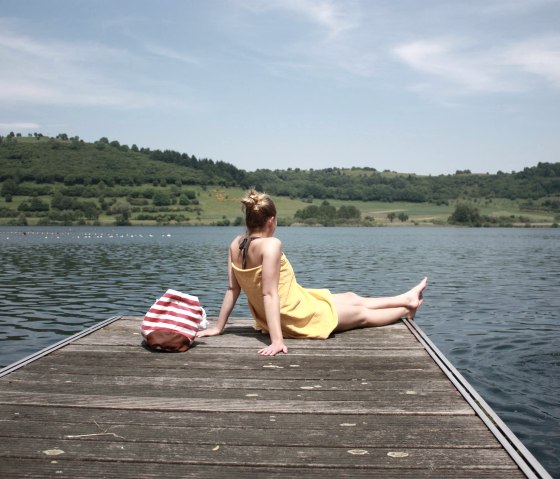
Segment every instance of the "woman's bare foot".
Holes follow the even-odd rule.
[[[422,303],[423,299],[423,292],[427,285],[428,279],[427,277],[424,277],[422,281],[417,285],[403,295],[405,299],[405,307],[411,311],[413,311],[411,320],[413,318],[415,313]]]
[[[405,317],[410,320],[414,320],[416,313],[419,308],[423,302],[423,299],[421,298],[418,303],[418,305],[416,308],[412,309],[408,309],[408,312]]]

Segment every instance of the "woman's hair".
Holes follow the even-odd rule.
[[[259,230],[263,228],[270,217],[275,217],[277,213],[274,203],[270,197],[266,194],[257,192],[252,188],[241,201],[243,210],[245,213],[245,221],[248,230]]]

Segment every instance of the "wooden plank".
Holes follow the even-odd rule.
[[[0,458],[17,456],[24,458],[36,459],[44,457],[50,451],[64,451],[55,457],[64,455],[64,459],[81,460],[95,460],[101,457],[105,460],[114,461],[136,461],[193,465],[201,464],[244,465],[267,467],[303,466],[308,467],[351,467],[366,468],[371,467],[393,469],[428,468],[449,470],[462,469],[493,468],[513,471],[517,469],[506,452],[501,449],[473,448],[465,449],[433,448],[428,449],[414,448],[382,448],[312,447],[305,445],[300,447],[270,446],[223,445],[218,448],[219,444],[190,444],[187,451],[183,444],[131,442],[119,440],[96,440],[58,439],[12,438],[10,452],[0,448]]]
[[[107,390],[101,389],[96,385],[86,383],[78,384],[74,382],[62,384],[43,383],[41,390],[43,395],[47,394],[83,396],[93,397],[100,395],[110,398],[114,396],[127,397],[133,396],[141,401],[144,397],[152,401],[162,397],[168,399],[175,398],[179,399],[238,400],[249,398],[261,401],[311,401],[336,403],[344,401],[348,402],[368,404],[385,407],[398,401],[404,408],[408,408],[410,403],[425,410],[431,403],[436,411],[442,408],[455,410],[464,407],[463,397],[456,391],[408,391],[385,389],[381,389],[372,395],[372,391],[322,389],[321,385],[311,385],[292,390],[259,388],[250,390],[233,388],[226,389],[204,388],[188,389],[188,397],[183,389],[163,386],[158,388],[149,389],[144,385],[122,385],[114,386]],[[11,383],[4,386],[3,393],[24,393],[35,394],[36,385]]]
[[[295,467],[287,465],[283,467],[271,467],[254,465],[248,466],[235,466],[199,464],[192,466],[179,465],[174,463],[128,462],[102,461],[86,461],[61,459],[60,456],[54,459],[48,458],[35,459],[23,458],[2,458],[2,471],[6,477],[22,477],[22,470],[26,473],[25,478],[36,478],[53,477],[65,479],[88,478],[125,479],[161,478],[172,479],[224,479],[239,478],[264,479],[291,479],[295,478],[320,479],[334,477],[338,479],[370,479],[374,477],[381,477],[385,479],[416,479],[451,476],[455,479],[470,479],[474,478],[487,479],[516,479],[526,477],[519,471],[488,468],[482,469],[457,469],[453,471],[429,469],[405,469],[338,467]]]
[[[367,351],[383,350],[387,351],[392,349],[400,351],[410,349],[424,351],[417,344],[402,342],[397,337],[377,338],[375,342],[354,342],[350,344],[346,344],[331,337],[327,342],[318,340],[284,339],[288,349],[321,351],[325,354],[339,354],[344,351],[348,352],[349,348]],[[241,336],[226,334],[214,337],[196,339],[194,346],[209,349],[220,349],[226,347],[230,349],[259,349],[271,342],[267,336],[250,332],[251,335]],[[85,346],[94,346],[103,349],[125,346],[137,348],[144,340],[138,332],[123,338],[108,335],[100,341],[94,340],[89,336],[78,340],[72,345],[76,348],[80,346],[85,350]]]
[[[197,347],[186,354],[150,352],[137,347],[134,351],[124,352],[111,350],[97,351],[81,351],[72,347],[65,351],[57,351],[45,357],[41,361],[27,366],[34,370],[49,368],[55,372],[78,366],[86,373],[90,371],[103,371],[108,369],[136,371],[139,360],[149,368],[176,369],[187,366],[191,369],[204,369],[208,370],[225,369],[236,370],[240,368],[255,370],[266,368],[279,370],[284,368],[315,369],[315,374],[319,371],[348,371],[348,375],[356,378],[355,370],[391,371],[394,375],[403,370],[411,370],[418,371],[425,370],[442,372],[425,354],[399,354],[392,352],[367,356],[353,355],[311,354],[307,351],[297,352],[271,358],[257,355],[256,350],[248,351],[236,351],[233,361],[232,354],[221,351],[201,351]]]
[[[169,389],[184,389],[188,388],[199,389],[241,389],[248,390],[255,389],[278,390],[308,390],[312,389],[333,390],[371,391],[390,390],[406,391],[410,394],[432,391],[446,391],[456,395],[456,389],[446,380],[439,378],[429,379],[421,379],[415,376],[406,379],[399,377],[392,379],[386,377],[365,381],[361,379],[318,379],[314,378],[284,379],[268,379],[246,378],[218,377],[214,378],[204,377],[178,377],[174,374],[137,376],[121,376],[106,374],[71,375],[52,372],[47,375],[42,373],[27,371],[20,371],[17,377],[10,380],[9,384],[21,389],[22,387],[34,390],[44,385],[54,386],[59,385],[64,386],[69,384],[78,385],[85,383],[89,385],[103,388],[145,386],[149,384],[153,387]]]
[[[248,393],[246,399],[226,397],[219,398],[152,396],[109,396],[101,392],[97,395],[85,395],[50,393],[37,393],[0,391],[0,404],[50,405],[72,407],[95,407],[113,409],[121,408],[147,410],[190,411],[216,412],[221,411],[243,412],[249,410],[256,412],[284,413],[353,414],[414,414],[473,415],[472,409],[462,401],[440,397],[420,401],[418,396],[401,396],[397,402],[394,398],[374,398],[368,401],[307,400],[299,398],[281,400],[275,399],[268,399]],[[155,390],[150,394],[156,394]]]
[[[264,400],[273,399],[292,399],[297,396],[303,400],[368,401],[382,396],[392,401],[401,395],[418,396],[415,401],[427,401],[464,400],[454,388],[448,387],[443,389],[430,388],[428,384],[416,383],[417,388],[411,389],[405,387],[411,384],[403,381],[353,380],[340,381],[320,380],[295,380],[290,381],[276,380],[269,381],[253,379],[222,379],[204,378],[204,383],[193,386],[188,378],[180,379],[165,377],[122,377],[120,381],[112,376],[102,376],[110,380],[100,381],[90,381],[91,376],[80,377],[64,375],[58,375],[58,380],[18,380],[5,381],[3,392],[24,392],[35,393],[38,389],[45,393],[63,393],[85,395],[96,395],[101,393],[105,395],[132,395],[138,397],[153,396],[184,397],[187,387],[189,391],[188,397],[209,398],[240,398],[247,397],[247,390],[253,390],[250,397],[259,397]],[[220,386],[225,383],[225,387]]]
[[[343,334],[334,334],[328,341],[316,340],[286,339],[288,347],[303,347],[314,350],[318,349],[332,351],[343,349],[347,351],[351,348],[366,349],[392,348],[400,350],[410,348],[424,350],[405,329],[392,325],[379,331],[373,342],[358,331],[350,331]],[[201,338],[196,340],[197,345],[202,345],[206,348],[222,348],[226,346],[230,348],[258,348],[269,341],[268,335],[262,334],[255,331],[252,326],[252,320],[245,320],[239,325],[229,325],[222,335],[210,338]],[[129,320],[124,326],[120,320],[100,330],[93,336],[87,336],[76,341],[74,345],[104,345],[109,346],[120,345],[137,346],[142,340],[140,333],[140,322],[136,320]]]
[[[358,447],[367,447],[416,448],[420,444],[425,448],[500,448],[499,444],[488,430],[477,426],[467,430],[454,427],[446,429],[434,421],[427,424],[412,421],[410,417],[404,417],[399,421],[383,421],[384,417],[379,415],[368,427],[359,426],[355,417],[352,422],[336,423],[324,421],[325,428],[315,427],[312,422],[300,417],[300,428],[291,428],[290,434],[284,437],[276,433],[285,429],[283,416],[268,416],[261,427],[253,424],[251,428],[233,427],[216,427],[211,416],[207,414],[206,419],[211,426],[183,426],[177,421],[172,424],[161,425],[141,424],[120,424],[106,425],[95,420],[87,422],[71,423],[30,420],[2,421],[0,435],[15,438],[106,440],[112,437],[135,442],[141,441],[163,443],[261,446],[318,447],[335,443],[337,447],[353,448]]]
[[[231,364],[224,363],[223,368],[214,369],[208,364],[204,367],[190,368],[189,363],[183,363],[173,368],[160,364],[156,367],[151,367],[151,363],[142,368],[147,377],[157,376],[183,378],[209,378],[217,380],[229,378],[238,379],[267,379],[274,378],[274,380],[317,380],[319,374],[323,374],[322,381],[336,380],[345,381],[349,380],[358,381],[390,381],[397,378],[404,381],[419,381],[442,380],[441,371],[434,368],[428,370],[413,368],[399,370],[398,374],[394,371],[377,368],[363,369],[353,369],[351,379],[346,369],[341,368],[330,370],[320,370],[284,367],[280,368],[272,367],[275,365],[265,364],[255,369],[251,367],[236,367]],[[59,364],[55,366],[36,364],[30,365],[34,373],[49,375],[54,373],[72,375],[79,377],[98,376],[103,371],[104,375],[127,376],[136,377],[138,373],[133,362],[124,367],[106,363],[106,367],[93,370],[84,370],[84,364]]]
[[[39,421],[94,424],[96,422],[103,425],[149,425],[165,427],[171,427],[179,424],[190,427],[212,426],[218,428],[244,428],[251,427],[288,430],[306,427],[312,429],[338,429],[342,427],[351,427],[355,432],[375,428],[386,428],[403,427],[413,434],[416,428],[426,428],[434,432],[446,430],[467,432],[472,430],[489,432],[486,427],[477,417],[472,415],[458,416],[427,415],[421,416],[364,414],[360,415],[326,414],[316,414],[284,413],[280,415],[250,411],[236,412],[223,412],[177,411],[171,412],[155,410],[120,410],[118,415],[111,409],[84,407],[79,408],[44,405],[39,406],[19,404],[7,405],[0,407],[0,421]]]

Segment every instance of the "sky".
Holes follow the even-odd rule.
[[[302,168],[363,167],[426,175],[450,174],[462,169],[480,173],[519,171],[542,162],[560,162],[560,0],[58,0],[0,0],[0,135],[42,133],[53,137],[62,132],[91,142],[103,137],[131,146],[174,150],[201,158],[224,161],[244,170]]]

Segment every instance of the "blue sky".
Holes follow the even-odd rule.
[[[365,166],[383,170],[438,175],[468,169],[474,172],[518,171],[541,162],[560,162],[560,0],[152,0],[0,0],[0,132],[66,134],[93,141],[103,136],[127,145],[174,150],[231,163],[244,170]]]

